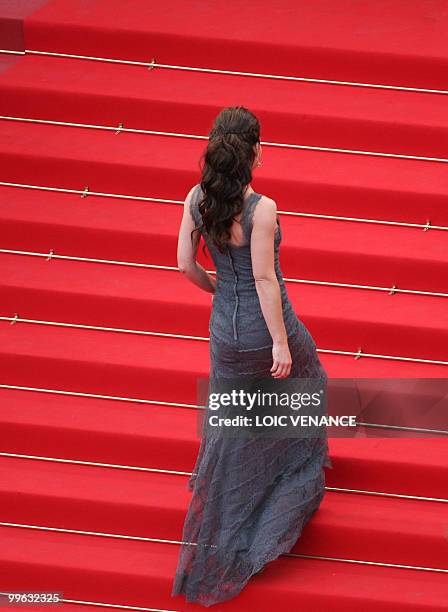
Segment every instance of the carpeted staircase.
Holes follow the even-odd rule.
[[[214,117],[224,106],[242,104],[257,114],[262,124],[263,166],[254,173],[253,189],[276,199],[284,236],[280,261],[296,311],[312,332],[330,378],[447,378],[448,369],[448,38],[448,7],[443,0],[425,2],[336,0],[216,2],[84,0],[0,0],[0,519],[0,591],[63,592],[65,611],[124,609],[178,611],[202,609],[170,594],[189,497],[186,484],[198,451],[196,380],[207,375],[210,297],[189,284],[176,270],[176,244],[184,197],[200,177],[198,162]],[[276,560],[235,599],[212,609],[243,611],[429,612],[447,610],[448,590],[448,443],[445,435],[361,431],[357,438],[330,438],[334,470],[327,470],[327,495],[291,553]],[[438,429],[447,429],[446,402],[441,402]],[[201,262],[210,270],[213,264],[201,254]]]

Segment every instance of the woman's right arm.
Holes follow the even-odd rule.
[[[188,280],[205,291],[214,294],[216,289],[216,279],[212,276],[196,261],[197,251],[199,243],[200,235],[199,231],[192,232],[195,228],[195,224],[190,212],[190,202],[196,185],[189,192],[184,202],[183,214],[178,238],[177,257],[178,265],[180,272],[186,276]]]
[[[251,251],[253,274],[262,312],[273,341],[273,364],[271,371],[273,378],[286,378],[290,373],[292,360],[289,349],[287,335],[284,323],[280,288],[275,270],[275,255],[274,248],[275,232],[277,228],[277,210],[275,201],[263,196],[255,209],[251,237]]]

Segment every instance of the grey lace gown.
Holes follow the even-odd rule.
[[[325,491],[325,467],[333,467],[329,452],[326,429],[320,437],[284,439],[215,436],[204,429],[196,464],[188,483],[192,496],[184,524],[182,542],[171,595],[183,594],[187,601],[209,606],[233,598],[264,565],[292,549],[307,522],[320,505]],[[252,217],[261,195],[253,191],[245,200],[241,218],[245,242],[240,246],[230,246],[225,254],[221,254],[208,239],[205,230],[201,231],[217,270],[217,284],[210,321],[210,376],[235,379],[241,376],[271,376],[272,358],[272,340],[262,313],[252,271],[250,246]],[[289,300],[279,264],[280,225],[278,220],[275,242],[275,268],[281,291],[284,318],[292,360],[291,377],[328,379],[318,356],[314,340],[305,326],[296,315]],[[199,183],[193,193],[190,210],[196,226],[202,225],[198,205],[202,191]]]

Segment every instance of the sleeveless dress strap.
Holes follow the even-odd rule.
[[[252,192],[245,202],[241,216],[240,221],[246,240],[249,242],[251,234],[253,222],[253,217],[256,207],[262,196],[263,195],[256,192]]]
[[[246,202],[241,218],[241,222],[243,229],[243,231],[248,243],[250,241],[253,223],[253,216],[257,205],[263,195],[256,192],[253,192],[249,197]],[[281,241],[282,237],[282,233],[279,216],[277,213],[276,219],[277,229],[275,235],[276,241]]]
[[[200,184],[198,183],[193,191],[190,201],[190,213],[194,222],[197,228],[202,225],[202,219],[198,207],[199,202],[201,195],[202,190]]]
[[[253,222],[253,217],[256,207],[262,196],[263,195],[253,191],[246,200],[241,214],[240,221],[246,241],[249,242],[250,240]],[[202,220],[198,206],[202,193],[202,189],[199,182],[193,191],[190,203],[190,213],[195,223],[196,227],[202,227]],[[278,216],[277,221],[279,233],[280,235],[280,226]]]

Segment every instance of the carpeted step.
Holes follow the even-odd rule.
[[[92,606],[92,602],[68,603],[75,600],[61,598],[63,605],[62,610],[65,612],[86,612],[86,606]],[[101,604],[94,602],[94,608],[95,612],[110,612],[111,608],[107,606],[102,606]],[[28,612],[42,612],[42,604],[39,605],[27,604],[26,608]],[[126,610],[125,606],[112,608],[115,610]],[[144,612],[145,608],[141,608],[140,612]],[[147,608],[148,612],[153,612]]]
[[[271,79],[167,69],[148,70],[144,67],[102,62],[30,55],[15,63],[0,79],[0,115],[111,126],[123,123],[125,128],[141,129],[207,136],[215,116],[221,108],[234,103],[234,92],[238,91],[239,103],[251,109],[262,121],[262,141],[429,157],[447,157],[448,118],[446,114],[444,97],[428,93],[353,87],[279,80],[275,84],[275,97]]]
[[[182,205],[96,197],[80,198],[80,195],[0,186],[0,198],[4,205],[0,210],[0,226],[2,234],[2,248],[47,253],[52,249],[59,255],[104,259],[177,267],[176,251],[178,230],[182,213]],[[448,263],[445,231],[424,232],[418,229],[280,215],[283,237],[281,251],[282,269],[285,277],[318,281],[337,282],[425,291],[447,292],[446,280]],[[201,247],[198,251],[199,259],[207,269],[214,269],[210,256],[203,256]]]
[[[5,586],[10,590],[19,588],[38,589],[51,584],[53,590],[62,590],[65,598],[186,611],[196,609],[198,605],[188,604],[180,597],[173,599],[170,595],[179,549],[177,545],[123,540],[75,534],[56,533],[18,528],[0,527],[3,546],[0,553],[0,566]],[[292,605],[324,608],[331,603],[332,609],[353,612],[361,607],[365,610],[380,612],[393,609],[399,612],[421,610],[422,604],[434,610],[444,610],[448,589],[445,575],[439,573],[320,560],[282,557],[270,565],[259,579],[250,581],[237,599],[216,606],[216,610],[238,610],[252,608],[265,612],[272,610],[272,602],[285,609]]]
[[[12,325],[8,322],[0,321],[0,383],[31,386],[126,397],[196,404],[198,379],[208,376],[208,344],[202,341],[146,336],[114,332],[60,328],[39,324]],[[440,365],[436,370],[424,368],[429,372],[439,372]]]
[[[193,469],[200,443],[199,414],[196,409],[173,405],[162,405],[133,401],[123,401],[0,388],[0,421],[3,434],[0,452],[56,457],[63,459],[108,463],[174,471],[189,474]]]
[[[45,582],[52,582],[53,588],[62,590],[67,598],[177,610],[192,610],[198,607],[184,603],[183,598],[171,598],[170,593],[179,550],[177,545],[130,541],[92,536],[42,532],[24,529],[3,527],[1,531],[4,544],[0,556],[0,565],[5,583],[12,589],[26,583],[30,589],[38,589]],[[240,610],[244,606],[263,611],[271,610],[274,597],[277,605],[286,608],[293,601],[299,601],[302,606],[327,606],[331,599],[333,609],[352,612],[360,609],[383,611],[393,609],[401,612],[421,609],[422,602],[436,610],[443,610],[448,592],[445,575],[428,572],[309,559],[280,558],[276,563],[272,563],[260,579],[250,581],[237,599],[217,606],[217,610]]]
[[[7,321],[0,321],[0,384],[17,385],[134,398],[197,404],[197,382],[208,376],[209,357],[207,342],[203,341],[69,328],[62,328],[49,325],[22,323],[12,325]],[[351,356],[322,354],[322,361],[330,377],[389,378],[446,377],[446,366],[389,360],[365,357],[356,360]]]
[[[0,0],[0,49],[3,51],[7,50],[18,52],[23,52],[25,48],[24,33],[24,21],[27,16],[32,14],[46,3],[46,0],[21,0],[13,2],[6,0]],[[2,68],[2,58],[0,58],[0,72]]]
[[[128,465],[137,467],[172,471],[187,475],[193,471],[199,446],[198,412],[192,408],[75,396],[53,393],[2,388],[0,392],[0,425],[3,433],[0,452],[117,465]],[[332,437],[330,432],[330,452],[335,468],[326,472],[328,486],[356,490],[435,498],[446,498],[448,447],[444,438],[339,438]],[[181,396],[179,403],[186,399]]]
[[[365,482],[376,482],[378,486],[374,490],[381,492],[446,499],[447,491],[446,486],[448,459],[448,447],[446,436],[436,439],[397,439],[360,439],[350,440],[332,438],[332,454],[334,466],[330,476],[337,473],[337,482],[351,482],[350,489],[363,490]],[[328,486],[334,486],[328,481]]]
[[[188,191],[197,181],[197,162],[205,147],[205,141],[186,138],[107,131],[2,120],[0,135],[0,160],[3,180],[7,182],[82,190],[86,186],[97,192],[172,199],[184,199]],[[448,210],[445,205],[446,185],[446,164],[431,162],[314,151],[301,151],[277,147],[265,147],[263,168],[257,183],[257,192],[270,196],[274,193],[279,210],[324,214],[425,224],[428,220],[434,225],[448,226]]]
[[[167,540],[181,541],[184,518],[191,495],[186,489],[187,477],[173,474],[157,473],[13,458],[0,457],[0,522],[21,524]],[[444,528],[448,515],[448,505],[438,502],[397,499],[346,493],[329,492],[314,519],[290,552],[303,554],[446,569],[446,547]]]
[[[366,4],[349,3],[345,0],[317,0],[302,2],[298,10],[287,0],[268,5],[250,1],[243,5],[235,0],[224,4],[208,3],[196,8],[179,0],[173,0],[162,6],[139,0],[130,0],[124,13],[118,0],[100,0],[86,5],[76,0],[50,0],[44,7],[25,20],[26,49],[126,59],[149,62],[155,57],[158,63],[316,78],[333,79],[415,87],[447,88],[447,75],[446,7],[443,0],[434,0],[430,5],[414,2],[411,6],[403,0],[384,1]]]
[[[48,261],[42,257],[2,254],[1,259],[3,274],[0,282],[1,316],[12,316],[16,312],[23,318],[193,336],[207,337],[211,305],[211,295],[200,291],[177,272],[170,270],[146,269],[86,262],[58,260]],[[357,351],[360,347],[364,353],[446,361],[446,345],[448,341],[448,311],[444,298],[409,294],[392,295],[361,289],[288,283],[288,293],[297,314],[309,328],[319,348],[329,350]],[[181,308],[179,302],[180,294],[182,298]]]

